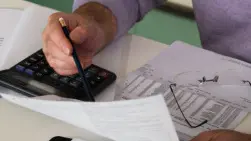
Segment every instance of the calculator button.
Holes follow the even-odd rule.
[[[85,75],[86,78],[89,78],[93,76],[93,73],[89,72],[86,72]]]
[[[39,72],[37,72],[36,74],[35,72],[35,77],[39,78],[43,77],[43,74]]]
[[[64,77],[60,78],[60,81],[66,83],[67,83],[71,80],[70,79],[69,77]]]
[[[93,79],[97,82],[99,82],[103,81],[103,77],[99,76],[97,76]]]
[[[73,81],[70,82],[70,85],[76,88],[79,88],[81,86],[81,82],[73,80]]]
[[[21,65],[17,65],[16,68],[17,71],[22,72],[25,70],[25,67]]]
[[[42,72],[45,76],[46,75],[50,74],[52,70],[49,68],[45,68],[41,70],[41,74]]]
[[[31,63],[27,61],[23,62],[22,64],[27,67],[31,66]]]
[[[39,70],[39,66],[38,65],[34,65],[30,67],[32,68],[31,69],[35,71]]]
[[[31,63],[34,63],[38,61],[38,59],[34,57],[30,57],[29,60]]]
[[[78,74],[74,74],[74,75],[67,76],[73,79],[77,77]]]
[[[41,66],[46,65],[46,61],[44,60],[42,60],[37,64]]]
[[[90,80],[89,82],[91,87],[93,88],[97,86],[97,84],[94,80]]]
[[[101,72],[97,75],[104,77],[104,78],[108,76],[108,73],[104,71]]]
[[[30,69],[26,69],[25,72],[27,74],[31,76],[35,75],[34,74],[34,71]]]
[[[77,76],[75,79],[78,81],[81,81],[79,82],[83,81],[83,78],[81,76]]]
[[[88,71],[93,73],[96,74],[99,70],[99,69],[95,67],[92,67],[88,69]]]
[[[39,52],[36,54],[39,59],[40,57],[40,59],[44,57],[44,54],[41,52]]]
[[[50,76],[54,79],[59,79],[60,75],[54,72],[54,74],[53,72]]]

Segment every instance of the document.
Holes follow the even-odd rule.
[[[4,37],[0,37],[0,47],[3,45]]]
[[[0,51],[1,49],[0,58],[0,63],[1,65],[1,61],[4,59],[5,55],[3,54],[2,53],[9,47],[5,45],[10,39],[19,21],[21,16],[22,16],[22,11],[17,9],[0,9],[1,24],[0,29]]]
[[[19,21],[21,16],[22,16],[22,11],[17,9],[0,9],[1,23],[0,32],[1,30],[0,35],[0,47],[2,47],[5,40],[8,40],[9,38],[12,34]]]
[[[115,100],[130,100],[162,94],[164,98],[178,133],[180,141],[189,141],[195,136],[204,131],[216,129],[234,129],[247,115],[251,110],[251,88],[248,83],[244,84],[241,80],[250,80],[251,69],[250,64],[238,60],[223,56],[188,45],[181,42],[176,42],[170,46],[170,47],[143,66],[128,75],[125,79],[121,79],[116,90],[116,95]],[[206,120],[209,122],[200,127],[193,129],[189,127],[181,113],[175,100],[170,87],[171,86],[179,104],[186,117],[192,125],[197,125]],[[216,76],[218,76],[218,82],[209,82],[202,85],[198,80],[202,80],[204,76],[210,80]],[[176,84],[176,86],[170,85],[172,84]]]
[[[196,89],[187,88],[183,86],[178,86],[175,90],[175,95],[181,108],[184,113],[186,117],[192,125],[197,125],[206,120],[210,121],[201,127],[195,130],[191,129],[185,121],[180,111],[172,93],[169,87],[171,83],[169,82],[163,82],[146,78],[141,76],[134,75],[135,79],[131,76],[126,87],[124,88],[122,96],[120,100],[125,100],[134,99],[151,96],[162,94],[166,102],[166,105],[169,109],[178,131],[179,135],[181,141],[188,141],[194,136],[201,132],[209,130],[218,129],[234,129],[247,114],[248,112],[245,111],[240,107],[236,105],[232,104],[227,101],[220,99],[208,97],[208,92]]]
[[[28,7],[22,11],[22,15],[19,16],[19,21],[13,22],[17,24],[12,34],[9,39],[6,43],[6,49],[4,50],[4,54],[3,63],[1,64],[3,69],[8,69],[22,60],[31,54],[42,48],[42,40],[41,36],[44,29],[47,23],[48,16],[53,13],[57,11],[55,10],[41,7],[37,6],[30,6],[32,7]],[[12,54],[16,54],[14,58]],[[9,19],[12,16],[8,15]],[[35,23],[30,21],[36,21]],[[9,30],[6,31],[9,32]]]
[[[27,98],[23,98],[15,96],[4,94],[0,94],[5,99],[13,103],[32,110],[46,115],[57,119],[84,129],[89,134],[93,133],[93,136],[102,136],[111,140],[122,141],[126,141],[130,140],[137,141],[178,141],[178,137],[176,132],[171,118],[162,95],[159,95],[151,97],[134,100],[123,101],[109,102],[95,102],[95,103],[71,101],[59,101],[43,100]]]

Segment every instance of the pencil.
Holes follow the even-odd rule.
[[[70,42],[72,46],[73,50],[72,54],[75,64],[77,67],[79,74],[82,78],[83,82],[82,81],[84,88],[85,94],[88,96],[89,100],[93,102],[95,101],[94,96],[93,96],[89,86],[89,84],[86,78],[82,67],[78,57],[77,54],[76,50],[71,39],[70,38],[70,34],[68,29],[66,23],[62,17],[58,19],[60,20],[59,21],[62,27],[64,33],[67,38]]]

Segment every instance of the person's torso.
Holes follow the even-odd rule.
[[[225,55],[235,57],[241,59],[245,61],[251,62],[251,4],[251,0],[193,0],[193,5],[197,23],[200,34],[203,48],[211,50]]]

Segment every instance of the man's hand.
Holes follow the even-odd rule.
[[[73,42],[79,57],[82,67],[84,68],[88,66],[92,63],[92,57],[107,44],[112,41],[112,40],[115,35],[116,23],[114,22],[114,18],[111,12],[107,9],[101,5],[97,3],[90,2],[77,9],[77,10],[70,14],[63,13],[61,12],[53,14],[49,17],[47,25],[43,33],[43,51],[49,64],[55,71],[61,75],[69,75],[74,74],[78,72],[71,54],[72,54],[72,46],[64,34],[61,26],[59,22],[59,18],[62,17],[66,22],[68,28],[70,32],[70,37]]]
[[[230,130],[213,130],[215,131],[210,131],[204,132],[200,134],[190,141],[251,141],[251,135]]]

